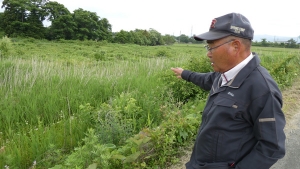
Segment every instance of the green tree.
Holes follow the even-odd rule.
[[[160,34],[160,33],[153,29],[150,29],[150,31],[139,29],[134,29],[136,30],[130,32],[132,32],[132,38],[128,39],[133,41],[133,43],[140,45],[153,45],[151,46],[157,45]]]
[[[133,43],[136,44],[140,45],[144,45],[144,42],[142,38],[141,34],[139,34],[139,32],[135,30],[136,31],[130,31],[130,35],[132,38]]]
[[[163,36],[163,38],[164,42],[168,45],[174,44],[176,42],[175,37],[167,34],[168,35]]]
[[[89,39],[87,40],[94,39],[92,40],[99,39],[101,36],[101,30],[100,26],[99,17],[95,12],[92,12],[84,10],[81,8],[78,9],[73,12],[73,17],[75,22],[77,26],[76,33],[76,38],[80,40],[82,40]]]
[[[76,39],[75,31],[77,28],[77,26],[73,19],[72,15],[63,15],[52,21],[52,23],[48,31],[47,35],[49,40],[56,39],[63,39],[67,40]]]
[[[266,47],[269,45],[265,38],[263,38],[261,42],[261,46]]]
[[[163,45],[164,43],[162,36],[159,32],[154,29],[150,28],[149,32],[150,36],[149,35],[150,45],[154,46],[157,45]]]
[[[190,42],[190,38],[186,35],[185,34],[181,34],[180,36],[175,39],[179,40],[177,41],[181,43],[186,43]]]
[[[86,39],[91,40],[89,39],[98,40],[107,40],[111,41],[112,35],[111,29],[112,31],[111,25],[107,19],[106,18],[100,19],[100,17],[94,12],[87,11],[80,8],[76,10],[75,10],[72,16],[73,16],[74,22],[76,23],[75,38],[77,39],[84,40]]]
[[[47,20],[51,22],[51,26],[47,29],[47,39],[51,40],[54,39],[64,39],[68,40],[75,39],[75,31],[77,27],[76,23],[75,23],[72,15],[68,9],[62,4],[55,2],[49,1],[51,2],[46,3],[44,7],[43,8],[45,12],[47,15]]]
[[[29,28],[26,32],[26,36],[37,38],[44,38],[45,33],[45,29],[43,25],[43,21],[46,19],[46,15],[47,15],[43,8],[43,7],[47,1],[48,0],[31,0],[31,4],[29,10],[28,18],[27,21],[29,24]]]
[[[296,48],[297,47],[296,42],[295,40],[291,38],[291,39],[287,41],[287,47],[290,48]]]
[[[150,34],[147,30],[142,30],[138,33],[140,33],[142,38],[144,39],[145,45],[151,45]]]
[[[3,29],[8,36],[12,36],[17,35],[22,36],[23,34],[23,30],[26,29],[26,23],[27,17],[28,15],[26,11],[27,11],[30,1],[28,0],[4,0],[2,3],[2,8],[4,8],[3,20],[2,21]]]
[[[112,27],[108,20],[105,18],[103,18],[99,20],[98,23],[100,27],[100,35],[98,39],[101,40],[113,41],[112,40]]]
[[[2,11],[0,14],[0,32],[1,36],[0,37],[4,36],[4,27],[5,25],[3,23],[4,18],[4,14]]]
[[[116,32],[114,35],[113,42],[118,43],[132,43],[140,45],[148,45],[152,46],[159,45],[163,45],[165,44],[164,37],[157,31],[153,29],[149,29],[149,31],[146,30],[136,29],[134,31],[126,32],[128,31],[121,30],[120,32]],[[170,38],[168,42],[169,43],[174,43],[174,38]]]
[[[114,40],[115,43],[122,43],[120,44],[130,43],[129,36],[130,38],[130,33],[126,31],[122,30],[119,32],[115,33]]]
[[[136,29],[134,31],[130,31],[131,33],[132,38],[133,36],[133,43],[140,45],[146,45],[150,44],[150,42],[147,38],[147,34],[148,36],[149,34],[146,30]]]
[[[2,3],[2,8],[5,8],[4,13],[2,23],[3,21],[3,28],[5,32],[8,36],[21,36],[39,38],[43,38],[44,34],[44,30],[45,30],[42,23],[45,19],[46,14],[45,13],[42,8],[48,0],[4,0]]]
[[[62,4],[58,3],[59,2],[55,2],[49,1],[51,2],[46,3],[44,7],[43,8],[47,16],[47,20],[50,21],[52,21],[59,18],[61,16],[67,15],[71,15],[70,11]]]

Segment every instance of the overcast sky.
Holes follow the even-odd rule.
[[[196,34],[200,34],[208,31],[210,25],[213,18],[232,12],[240,13],[247,17],[251,23],[256,35],[260,34],[265,34],[275,36],[283,36],[296,37],[300,36],[300,9],[297,0],[56,0],[57,2],[62,4],[72,12],[76,9],[81,8],[95,13],[102,18],[107,18],[111,25],[114,32],[118,32],[122,29],[128,31],[136,29],[147,29],[152,28],[163,34],[169,34],[177,36],[181,33],[187,35]]]
[[[200,34],[208,31],[212,19],[231,12],[235,12],[240,13],[247,17],[252,25],[255,35],[263,35],[296,37],[300,36],[300,15],[298,2],[295,0],[52,0],[62,4],[72,12],[76,9],[81,8],[92,12],[96,12],[99,17],[103,18],[107,18],[112,27],[113,32],[117,32],[122,29],[128,31],[136,29],[144,29],[148,30],[152,28],[163,34],[168,34],[177,36],[181,33],[189,36],[192,34]]]

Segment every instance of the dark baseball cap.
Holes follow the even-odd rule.
[[[223,38],[231,35],[247,39],[253,39],[254,30],[253,30],[249,21],[246,17],[238,13],[231,13],[224,15],[217,18],[213,19],[208,32],[195,36],[194,35],[194,39],[199,41],[208,40],[214,40]]]

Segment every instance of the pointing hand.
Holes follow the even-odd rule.
[[[181,68],[172,68],[170,69],[174,72],[177,77],[178,78],[182,78],[181,75],[183,71],[183,69]]]

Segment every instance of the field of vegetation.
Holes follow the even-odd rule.
[[[40,169],[49,168],[55,169],[76,168],[86,168],[90,169],[103,168],[109,169],[124,168],[163,168],[176,162],[180,153],[179,148],[189,145],[196,133],[201,119],[201,113],[208,93],[191,84],[176,78],[170,69],[172,67],[180,67],[194,71],[205,72],[212,71],[202,44],[176,44],[169,46],[142,46],[130,44],[114,44],[103,41],[85,41],[65,40],[51,41],[30,39],[10,39],[5,37],[0,40],[0,94],[1,98],[0,105],[0,168],[26,169],[31,167]],[[300,53],[299,49],[253,47],[253,51],[259,54],[263,65],[268,69],[282,90],[286,89],[300,73]]]

